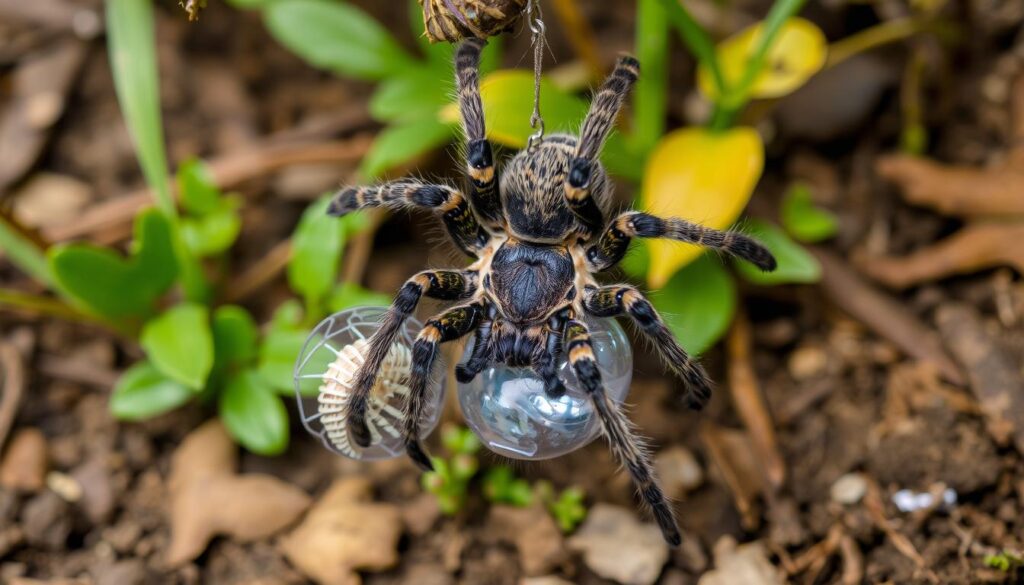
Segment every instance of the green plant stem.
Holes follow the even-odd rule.
[[[712,130],[723,130],[731,126],[736,115],[749,101],[754,83],[763,68],[769,51],[786,21],[800,11],[806,0],[776,0],[762,24],[759,36],[739,82],[726,93],[721,94],[722,98],[716,105],[716,113],[713,117],[711,125]]]
[[[119,104],[136,148],[140,166],[160,208],[171,217],[176,216],[175,204],[171,196],[160,112],[159,82],[155,46],[154,17],[152,3],[148,0],[108,0],[106,11],[107,38],[112,73]]]
[[[665,120],[667,105],[667,71],[668,29],[665,9],[659,0],[640,0],[638,7],[635,53],[643,68],[643,73],[637,81],[634,93],[634,108],[633,147],[644,156],[653,148],[665,131]]]
[[[952,36],[952,30],[944,23],[916,18],[907,18],[885,22],[871,27],[833,43],[829,48],[827,59],[824,68],[834,67],[854,56],[884,45],[911,37],[920,33],[931,31],[943,37]]]
[[[683,41],[701,64],[708,68],[718,91],[719,95],[725,95],[728,88],[718,60],[715,45],[706,31],[692,16],[680,2],[680,0],[659,0],[667,13],[668,18],[677,29]]]
[[[132,333],[129,328],[83,312],[59,300],[40,296],[6,288],[0,288],[0,307],[6,307],[31,313],[54,317],[64,320],[100,326],[122,336],[132,337]]]
[[[41,283],[50,287],[54,287],[54,280],[45,256],[45,251],[25,235],[12,219],[0,213],[0,247],[17,267]]]

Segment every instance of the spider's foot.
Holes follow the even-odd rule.
[[[429,457],[426,453],[419,441],[410,441],[406,443],[406,450],[409,457],[424,471],[434,471],[434,467]]]
[[[365,419],[360,418],[350,420],[349,425],[349,433],[356,444],[360,447],[365,448],[369,446],[372,440],[372,436],[366,423]]]
[[[545,394],[551,399],[559,399],[566,393],[566,389],[562,382],[557,378],[545,382]]]
[[[476,377],[477,373],[465,364],[459,364],[456,368],[455,372],[457,381],[464,384],[470,383]]]

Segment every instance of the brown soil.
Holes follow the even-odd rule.
[[[763,543],[768,559],[797,583],[1019,583],[1022,571],[1003,572],[984,565],[990,553],[1024,550],[1024,469],[1019,440],[1024,428],[993,427],[984,382],[954,348],[958,326],[940,328],[961,380],[951,380],[864,315],[846,313],[847,303],[825,287],[744,288],[741,302],[752,325],[752,365],[773,420],[786,478],[773,487],[746,451],[754,440],[732,401],[727,371],[732,357],[720,344],[703,359],[721,389],[703,414],[686,411],[677,400],[679,386],[639,344],[631,416],[660,452],[679,445],[695,454],[706,480],[676,504],[687,539],[661,570],[660,584],[696,584],[716,564],[715,545],[724,536]],[[163,558],[169,544],[168,496],[171,456],[184,437],[212,414],[196,404],[143,424],[119,424],[106,410],[111,379],[140,355],[138,348],[89,326],[2,312],[0,339],[27,355],[26,386],[6,448],[8,458],[17,443],[45,452],[45,486],[0,487],[0,583],[27,583],[305,583],[307,577],[287,559],[277,536],[246,542],[218,536],[198,559],[170,569]],[[170,156],[175,163],[194,155],[213,158],[236,152],[268,135],[331,120],[327,138],[359,141],[377,129],[363,112],[372,87],[313,70],[270,39],[258,18],[212,2],[196,24],[168,2],[158,7],[163,104]],[[875,159],[895,150],[900,121],[899,82],[908,44],[855,59],[845,75],[829,75],[791,97],[794,104],[855,95],[861,100],[827,109],[779,104],[766,174],[754,198],[753,213],[770,214],[787,184],[799,178],[812,184],[821,202],[841,217],[842,232],[822,248],[848,259],[857,251],[901,255],[929,245],[961,228],[961,220],[911,205],[875,173]],[[368,477],[376,501],[399,506],[404,516],[427,517],[425,528],[404,530],[395,567],[361,575],[366,584],[520,583],[525,574],[514,539],[503,535],[476,485],[465,510],[456,517],[434,519],[419,486],[418,472],[404,460],[369,465],[342,460],[322,449],[296,422],[289,453],[272,460],[242,453],[239,473],[270,473],[318,498],[336,477]],[[1018,3],[978,2],[948,8],[967,29],[962,44],[952,49],[922,48],[935,63],[924,94],[932,155],[943,162],[980,166],[1000,162],[1011,142],[1009,92],[1024,56],[1018,36],[1024,17]],[[103,43],[93,40],[67,93],[67,108],[29,172],[69,175],[86,187],[85,210],[133,192],[143,185],[118,111]],[[1002,352],[1016,369],[1009,387],[1019,389],[1024,352],[1024,284],[1008,269],[995,269],[885,293],[900,313],[934,333],[943,310],[965,304],[978,325],[984,352]],[[355,164],[295,165],[245,181],[236,189],[245,196],[245,229],[233,261],[244,272],[289,233],[309,199],[353,177]],[[394,216],[378,232],[366,286],[389,292],[416,269],[448,262],[449,254],[421,245],[438,239],[424,216]],[[635,505],[629,482],[599,442],[557,461],[514,466],[521,476],[585,488],[588,504]],[[13,107],[4,101],[10,75],[22,60],[45,50],[67,33],[39,23],[26,28],[5,24],[18,10],[0,2],[0,114]],[[632,42],[632,3],[583,2],[607,62]],[[872,9],[857,3],[832,2],[805,10],[834,40],[875,22]],[[939,493],[954,489],[957,503],[907,514],[891,499],[898,490]],[[604,583],[578,554],[567,554],[550,572],[572,583]],[[243,302],[263,319],[289,293],[280,277]],[[675,46],[671,104],[682,104],[691,86],[691,60]],[[358,1],[406,39],[405,12]],[[866,491],[844,505],[833,488],[848,473]],[[125,222],[83,235],[122,244],[129,231]],[[417,166],[430,173],[454,173],[448,153],[440,153]],[[33,289],[11,266],[0,262],[3,285]],[[561,63],[572,59],[568,44],[553,25],[552,50]],[[507,43],[506,65],[520,64],[525,38]],[[41,448],[23,435],[28,428],[42,432]],[[727,477],[734,471],[742,478],[738,489]],[[1023,396],[1016,396],[1006,408],[1021,407]]]

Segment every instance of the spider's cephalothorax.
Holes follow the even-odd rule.
[[[365,362],[358,372],[347,417],[355,442],[365,446],[372,439],[366,425],[367,398],[379,370],[402,325],[424,295],[456,304],[429,320],[413,345],[412,368],[403,427],[408,455],[425,469],[433,467],[419,440],[418,421],[440,344],[476,333],[468,361],[456,368],[457,379],[466,383],[494,362],[534,368],[551,396],[564,392],[556,371],[559,356],[564,354],[589,397],[613,452],[629,472],[643,500],[650,505],[667,541],[676,545],[681,540],[671,507],[655,480],[648,454],[618,406],[606,396],[584,316],[631,318],[685,385],[685,402],[698,409],[710,398],[710,383],[703,369],[685,353],[644,295],[631,285],[600,286],[594,275],[610,268],[623,259],[632,238],[668,238],[718,249],[750,261],[764,270],[774,270],[775,260],[763,246],[742,234],[715,230],[677,218],[661,218],[631,210],[608,220],[608,179],[597,158],[639,70],[635,59],[624,56],[595,95],[579,136],[554,135],[517,154],[503,169],[500,181],[485,132],[477,69],[484,42],[474,39],[463,42],[456,55],[456,74],[462,118],[467,140],[467,191],[409,180],[368,187],[345,188],[336,195],[328,212],[338,215],[370,206],[430,208],[438,212],[456,246],[476,260],[464,269],[419,272],[402,287],[370,344]]]

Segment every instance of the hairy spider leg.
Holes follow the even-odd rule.
[[[776,260],[769,250],[752,238],[733,231],[721,231],[677,218],[660,218],[643,212],[627,211],[615,218],[594,245],[588,247],[586,254],[589,270],[596,272],[605,270],[623,260],[632,237],[655,238],[665,238],[712,248],[751,262],[764,271],[773,271],[777,266]]]
[[[440,214],[447,231],[458,247],[469,256],[476,258],[488,242],[489,236],[481,226],[465,198],[459,190],[445,185],[427,184],[412,180],[403,180],[375,186],[345,187],[335,194],[328,208],[328,215],[341,216],[358,209],[383,206],[394,208],[415,207],[431,209]]]
[[[472,381],[478,374],[484,370],[493,357],[490,345],[496,311],[493,305],[488,307],[488,314],[477,326],[470,351],[470,356],[466,363],[457,365],[455,372],[457,381],[464,384]]]
[[[625,99],[639,74],[639,62],[631,56],[621,56],[612,72],[595,95],[583,124],[578,143],[565,180],[564,191],[568,206],[589,229],[591,234],[597,234],[604,226],[604,216],[591,190],[592,169],[623,105]]]
[[[459,46],[455,58],[455,70],[459,105],[466,141],[466,158],[470,203],[486,226],[494,228],[502,227],[504,222],[498,186],[499,180],[494,161],[492,146],[486,138],[485,119],[479,87],[479,65],[482,51],[486,44],[483,39],[472,38],[465,41]]]
[[[652,341],[656,350],[665,364],[684,382],[686,391],[684,401],[687,406],[695,410],[701,410],[711,397],[712,385],[709,377],[703,367],[689,356],[672,334],[648,299],[634,287],[629,285],[613,285],[602,287],[590,286],[585,290],[583,299],[584,309],[590,315],[601,317],[629,316],[637,325],[641,332]]]
[[[569,356],[569,361],[583,388],[591,399],[612,453],[628,471],[642,499],[649,505],[666,541],[675,546],[681,543],[681,536],[671,505],[656,480],[651,462],[644,446],[644,441],[633,432],[631,424],[616,404],[606,395],[588,330],[584,323],[575,319],[568,322],[566,329],[564,344]]]
[[[562,347],[562,339],[564,335],[565,328],[569,321],[567,310],[562,310],[551,317],[545,329],[546,335],[546,340],[543,346],[539,346],[533,358],[533,368],[536,374],[543,380],[545,392],[549,398],[557,399],[567,391],[558,376],[557,366]]]
[[[379,329],[370,337],[365,361],[357,372],[346,418],[350,432],[357,445],[367,447],[371,441],[371,435],[366,423],[368,397],[374,385],[381,366],[407,318],[411,316],[423,295],[436,299],[451,301],[465,298],[477,291],[477,273],[468,271],[424,271],[410,278],[398,292],[392,304],[383,317]]]
[[[409,394],[404,414],[404,431],[407,455],[424,470],[433,470],[433,466],[428,455],[420,442],[419,424],[433,368],[441,344],[458,339],[473,331],[485,314],[487,309],[481,301],[452,308],[429,320],[418,335],[413,347]]]

